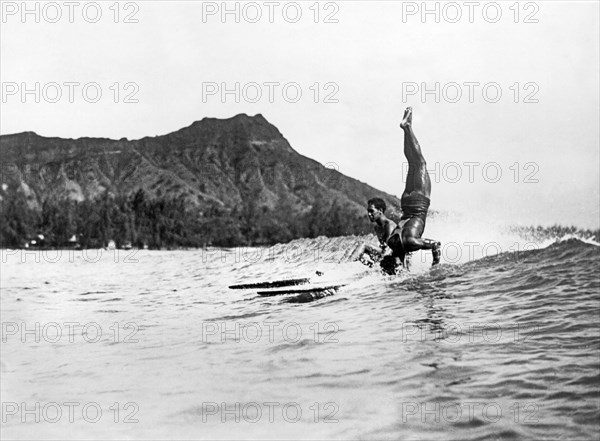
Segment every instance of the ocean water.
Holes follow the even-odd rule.
[[[424,440],[533,439],[600,439],[600,250],[597,242],[583,236],[556,237],[549,231],[532,239],[493,225],[469,226],[469,240],[461,238],[460,222],[432,221],[427,236],[444,238],[443,265],[431,271],[428,254],[414,254],[411,273],[390,277],[346,259],[359,242],[374,237],[319,238],[266,248],[162,251],[103,250],[48,252],[3,250],[1,270],[2,370],[2,438],[19,439],[383,439]],[[314,301],[298,303],[295,296],[260,297],[255,290],[229,290],[231,284],[309,276],[320,285],[347,284]]]

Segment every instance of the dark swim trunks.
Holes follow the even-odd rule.
[[[430,203],[430,199],[422,194],[413,192],[409,195],[401,197],[401,206],[403,213],[401,220],[398,225],[391,234],[388,240],[388,244],[393,250],[399,245],[394,242],[400,240],[400,244],[403,248],[402,239],[402,231],[405,225],[410,219],[417,218],[421,219],[423,223],[423,227],[424,229],[428,210]]]
[[[401,206],[403,213],[401,219],[406,220],[417,217],[421,219],[425,223],[427,215],[428,210],[430,205],[430,199],[422,194],[413,192],[409,195],[401,197]]]

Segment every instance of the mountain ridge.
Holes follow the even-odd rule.
[[[297,152],[279,130],[262,115],[239,114],[227,119],[205,118],[173,132],[134,140],[82,137],[78,139],[40,136],[31,131],[0,136],[0,202],[5,206],[12,204],[5,219],[18,227],[21,218],[29,219],[26,227],[14,228],[2,236],[17,244],[27,231],[40,230],[52,236],[61,216],[80,220],[60,233],[61,238],[85,230],[88,237],[94,237],[93,244],[103,243],[109,235],[116,235],[117,223],[110,221],[111,215],[128,220],[121,241],[143,237],[159,246],[172,239],[178,244],[187,244],[184,231],[195,230],[193,244],[204,243],[243,244],[282,241],[319,234],[335,235],[360,234],[372,230],[365,216],[366,201],[374,196],[385,199],[392,215],[400,212],[400,201],[395,197],[337,171]],[[108,227],[97,221],[93,228],[87,226],[85,215],[104,219]],[[213,226],[215,218],[225,226],[232,240],[221,240],[226,233]],[[172,225],[183,222],[176,235],[170,234]],[[177,210],[184,221],[177,220]],[[68,214],[58,215],[62,209]]]
[[[284,182],[289,187],[294,185],[325,184],[328,195],[346,198],[364,208],[365,199],[360,202],[343,190],[345,186],[355,191],[362,185],[359,194],[371,193],[375,196],[382,197],[392,205],[399,206],[397,198],[324,166],[313,159],[298,153],[276,127],[268,122],[262,114],[251,116],[242,113],[226,119],[205,118],[173,132],[152,137],[143,137],[135,140],[85,137],[75,138],[45,137],[30,131],[0,136],[0,146],[3,180],[15,182],[15,178],[30,187],[34,194],[29,199],[30,206],[38,206],[46,197],[57,196],[63,189],[71,199],[93,198],[105,189],[113,193],[129,194],[143,187],[153,189],[162,176],[175,183],[186,184],[191,193],[187,196],[192,203],[200,204],[203,195],[209,199],[220,200],[224,206],[230,206],[233,200],[240,201],[232,187],[229,199],[226,192],[202,191],[203,188],[214,186],[215,177],[222,184],[237,187],[239,197],[250,189],[253,180],[263,185],[263,192]],[[159,178],[153,181],[139,175],[133,183],[127,181],[124,164],[134,173],[136,168],[154,168],[150,175]],[[119,155],[123,160],[120,165],[111,160],[110,155]],[[151,194],[161,196],[161,192],[150,190]],[[131,161],[139,161],[139,167],[134,167]],[[265,183],[265,178],[280,182]],[[316,178],[304,182],[311,175]],[[228,153],[227,158],[223,156],[223,150]],[[72,190],[80,187],[82,192]],[[169,172],[177,171],[178,175]]]

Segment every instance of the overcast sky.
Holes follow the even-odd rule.
[[[467,2],[427,2],[430,13],[423,15],[423,2],[285,2],[227,3],[232,13],[222,16],[222,2],[154,2],[105,3],[77,2],[71,9],[64,3],[27,2],[32,12],[23,16],[22,2],[2,2],[1,53],[2,109],[0,123],[1,134],[32,131],[44,136],[134,138],[170,133],[205,117],[229,118],[239,113],[262,114],[276,126],[299,153],[338,168],[340,172],[399,196],[404,188],[402,133],[398,126],[405,106],[414,107],[414,128],[433,174],[432,208],[455,211],[512,223],[570,224],[597,228],[599,224],[599,2],[482,2],[470,7]],[[40,82],[39,104],[34,93],[23,95],[23,88],[33,89]],[[221,97],[223,87],[234,90],[239,82],[239,103],[234,92]]]

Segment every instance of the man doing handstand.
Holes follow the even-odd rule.
[[[413,252],[421,249],[432,250],[433,260],[433,265],[439,264],[441,255],[441,242],[433,240],[422,238],[430,203],[431,183],[424,158],[421,151],[420,146],[412,129],[412,108],[408,107],[405,111],[400,127],[404,130],[404,152],[409,164],[406,186],[401,198],[401,206],[403,213],[399,224],[389,233],[389,223],[386,223],[385,235],[383,236],[392,252],[390,256],[384,256],[381,262],[382,269],[389,274],[395,274],[397,267],[405,264],[405,258],[407,253]],[[368,209],[374,208],[369,200]],[[369,213],[369,217],[372,222],[376,221]]]

